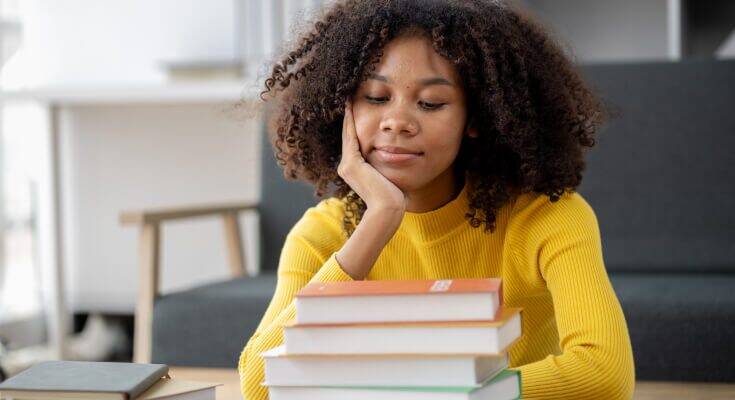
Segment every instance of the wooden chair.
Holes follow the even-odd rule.
[[[231,278],[242,277],[246,272],[244,254],[241,244],[241,231],[238,221],[238,213],[247,210],[257,210],[257,204],[251,203],[240,204],[216,205],[162,209],[157,209],[123,212],[120,217],[120,223],[128,225],[138,225],[140,230],[139,243],[139,292],[135,313],[134,354],[133,358],[135,362],[147,363],[151,361],[152,324],[154,300],[160,295],[160,254],[161,224],[167,221],[217,215],[222,217],[225,233],[230,273]]]
[[[277,263],[286,234],[308,207],[316,203],[312,188],[302,183],[286,181],[280,168],[275,161],[270,143],[263,131],[261,166],[262,197],[259,203],[249,203],[180,207],[122,212],[119,219],[122,224],[138,226],[140,230],[139,249],[140,286],[135,315],[134,362],[159,362],[174,365],[228,367],[238,349],[253,332],[266,308],[275,287]],[[216,215],[222,216],[226,237],[230,274],[228,280],[162,296],[160,292],[160,257],[161,225],[168,221]],[[252,269],[258,273],[246,277],[244,252],[241,246],[241,231],[238,225],[238,214],[248,209],[258,213],[259,227],[260,265]],[[185,338],[178,332],[164,332],[172,325],[179,324],[198,331]],[[170,343],[178,340],[181,346],[191,347],[207,340],[219,348],[211,348],[204,342],[200,348],[191,351],[199,354],[192,355]],[[238,315],[236,322],[223,308],[230,307],[233,302],[241,305],[235,311]],[[189,309],[192,304],[196,305],[198,314],[191,317],[173,309]],[[161,351],[157,359],[154,343],[171,348]],[[179,313],[158,326],[154,319],[167,317]],[[224,292],[228,298],[216,300]],[[205,304],[213,299],[221,304]],[[211,325],[218,325],[217,329],[211,329]],[[156,325],[160,332],[153,330]],[[194,296],[204,296],[202,300]]]

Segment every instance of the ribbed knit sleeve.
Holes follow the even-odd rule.
[[[294,227],[286,238],[279,261],[277,283],[274,295],[259,325],[242,352],[239,359],[238,368],[240,374],[241,390],[245,399],[252,400],[268,399],[268,390],[260,384],[264,379],[264,362],[260,354],[283,343],[283,325],[295,317],[294,295],[304,286],[310,282],[344,281],[353,279],[337,264],[334,254],[341,247],[344,240],[341,233],[338,220],[329,213],[335,209],[334,200],[328,200],[305,212],[304,216]]]
[[[546,196],[541,196],[517,215],[509,232],[516,264],[528,269],[523,274],[531,287],[546,287],[551,296],[559,335],[560,354],[551,354],[538,361],[517,367],[522,377],[523,399],[631,399],[635,381],[633,357],[626,322],[620,305],[611,285],[604,266],[598,222],[592,208],[578,193],[567,193],[558,201],[552,204]]]

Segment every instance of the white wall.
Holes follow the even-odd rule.
[[[639,1],[617,0],[592,1],[588,0],[525,0],[525,4],[562,39],[570,44],[578,61],[585,63],[612,61],[616,62],[631,60],[653,60],[668,59],[667,18],[667,0],[643,0]]]
[[[244,54],[257,59],[252,67],[253,73],[264,70],[263,60],[287,35],[288,27],[294,19],[303,19],[305,10],[310,10],[321,4],[320,0],[47,0],[24,0],[21,5],[24,35],[24,52],[31,65],[26,69],[28,85],[67,84],[71,85],[82,84],[162,81],[165,77],[159,66],[161,61],[228,60],[238,59]]]
[[[24,49],[34,66],[29,82],[35,84],[84,84],[158,81],[164,78],[157,65],[159,61],[202,58],[219,59],[231,59],[237,56],[235,40],[234,4],[233,0],[39,0],[25,0],[21,3],[24,27]]]

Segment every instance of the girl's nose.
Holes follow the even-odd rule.
[[[383,117],[380,126],[380,131],[384,133],[415,135],[418,131],[418,127],[416,123],[410,115],[409,115],[405,111],[401,112],[390,112]]]

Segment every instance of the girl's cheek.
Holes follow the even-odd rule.
[[[371,130],[369,126],[366,122],[364,118],[360,118],[356,116],[355,121],[355,128],[359,143],[362,150],[365,150],[365,147],[369,144],[371,140],[371,136],[370,134]]]
[[[360,149],[360,151],[364,159],[367,155],[368,145],[369,142],[367,138],[362,134],[360,129],[356,127],[358,141]]]

